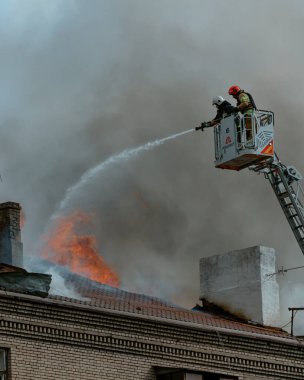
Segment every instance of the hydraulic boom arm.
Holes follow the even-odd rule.
[[[251,166],[250,169],[264,174],[265,178],[268,179],[290,226],[303,254],[304,254],[304,192],[301,183],[302,176],[294,166],[284,166],[279,160],[276,154],[274,160],[267,163],[267,162],[262,165]]]
[[[287,166],[280,162],[279,158],[274,151],[274,115],[272,111],[262,110],[255,110],[250,114],[235,114],[229,115],[220,120],[218,126],[211,123],[204,123],[195,130],[201,129],[201,130],[212,125],[214,129],[215,155],[215,167],[230,170],[240,170],[247,168],[256,172],[264,174],[265,178],[269,181],[302,252],[304,255],[304,192],[301,185],[302,175],[294,166]]]

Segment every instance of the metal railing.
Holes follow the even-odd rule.
[[[254,149],[259,146],[263,145],[263,142],[269,139],[269,132],[264,132],[263,127],[270,125],[274,125],[274,115],[272,111],[260,110],[256,110],[251,114],[236,114],[227,116],[225,119],[229,117],[233,119],[234,126],[233,124],[237,152],[244,149]],[[215,161],[220,160],[223,156],[222,152],[221,139],[221,123],[214,128]],[[256,141],[257,134],[259,134],[258,141]]]
[[[274,125],[274,117],[273,112],[264,110],[256,110],[251,114],[245,114],[240,116],[240,121],[239,126],[236,126],[237,144],[238,150],[245,149],[254,149],[265,140],[269,139],[268,138],[267,133],[263,132],[262,126],[263,127],[270,125]],[[259,135],[260,141],[256,142],[256,136],[260,130],[262,131]]]

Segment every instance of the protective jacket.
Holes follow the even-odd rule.
[[[242,109],[240,112],[243,114],[252,114],[253,110],[256,110],[257,108],[253,98],[251,94],[243,91],[242,91],[238,94],[237,99],[237,106],[238,106],[244,103],[247,104],[247,107]]]
[[[217,107],[217,113],[214,119],[212,120],[219,120],[226,116],[230,115],[231,114],[234,112],[234,107],[229,102],[225,100]]]

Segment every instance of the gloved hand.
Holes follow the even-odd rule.
[[[200,126],[195,128],[195,130],[200,130],[204,131],[204,128],[206,128],[210,126],[208,122],[202,122]]]

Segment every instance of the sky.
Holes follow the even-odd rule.
[[[39,243],[68,188],[78,182],[83,173],[124,150],[191,129],[214,117],[215,111],[211,103],[214,96],[221,95],[233,102],[227,93],[229,87],[235,84],[250,92],[259,108],[272,110],[275,115],[275,148],[283,162],[304,171],[302,142],[304,138],[303,119],[304,53],[302,48],[304,4],[302,0],[158,0],[26,0],[0,0],[0,144],[1,202],[14,201],[22,205],[26,219],[22,234],[25,255],[39,254]],[[268,183],[263,177],[249,171],[234,172],[216,169],[213,164],[214,152],[212,130],[186,134],[128,160],[119,162],[97,175],[70,200],[62,212],[71,212],[76,209],[94,212],[95,222],[91,232],[96,235],[102,256],[119,273],[123,289],[168,299],[189,308],[199,302],[199,258],[257,245],[273,247],[277,254],[277,267],[289,268],[304,265],[303,256]],[[299,269],[279,277],[282,299],[282,323],[289,320],[288,306],[303,306],[303,270]]]

